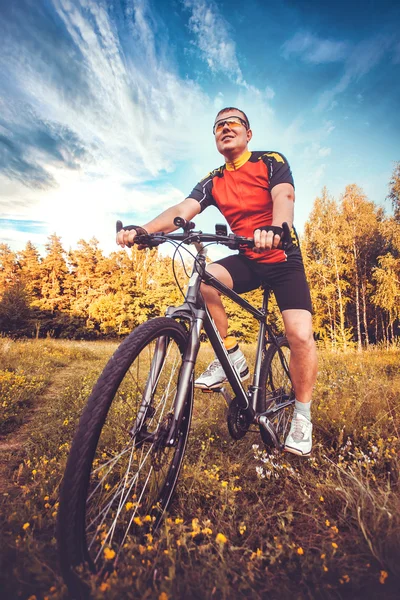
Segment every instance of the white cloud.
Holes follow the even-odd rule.
[[[331,153],[331,148],[325,147],[323,147],[318,150],[318,155],[321,157],[325,157],[330,155]]]
[[[217,73],[221,72],[225,73],[238,83],[243,83],[243,77],[236,54],[236,45],[230,34],[229,25],[222,16],[216,3],[212,0],[183,0],[183,4],[185,8],[191,11],[191,16],[189,20],[189,28],[196,38],[197,44],[204,59],[212,72]]]
[[[274,98],[275,96],[275,92],[271,87],[267,86],[265,90],[265,96],[267,100],[270,100]]]
[[[331,89],[324,91],[321,95],[316,108],[317,111],[322,111],[327,109],[332,103],[335,97],[345,91],[350,84],[358,81],[380,63],[386,53],[393,46],[393,37],[384,35],[364,40],[354,47],[348,55],[346,59],[344,72],[340,79]],[[358,101],[361,102],[362,95],[358,94]]]
[[[289,40],[285,42],[282,48],[282,53],[285,58],[289,59],[293,55],[297,55],[305,62],[319,64],[342,61],[345,59],[348,48],[348,44],[345,42],[322,39],[308,32],[298,32]]]

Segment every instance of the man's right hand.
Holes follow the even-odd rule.
[[[133,230],[127,230],[121,229],[117,234],[116,239],[116,243],[122,247],[124,248],[125,246],[130,247],[132,246],[134,239],[135,238],[137,234],[136,230],[132,229]]]

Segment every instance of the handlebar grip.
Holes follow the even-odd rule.
[[[184,227],[187,223],[186,219],[185,219],[181,217],[175,217],[173,223],[174,221],[174,225],[178,227]]]
[[[123,228],[123,224],[122,221],[118,220],[116,222],[116,231],[117,235]]]
[[[282,243],[282,248],[285,249],[287,248],[291,239],[291,232],[289,226],[287,222],[283,222],[282,225],[283,230]]]
[[[184,229],[184,231],[188,232],[193,229],[194,229],[195,225],[196,224],[191,221],[189,221],[182,217],[177,216],[179,217],[175,217],[173,222],[176,227],[179,227]]]

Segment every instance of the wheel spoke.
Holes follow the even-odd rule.
[[[61,492],[57,534],[66,581],[72,568],[89,560],[100,574],[107,563],[104,556],[104,548],[111,548],[116,552],[115,559],[122,555],[129,535],[135,533],[135,518],[151,517],[151,527],[157,528],[174,490],[182,461],[190,424],[193,396],[193,378],[185,393],[184,412],[176,442],[171,448],[166,444],[173,421],[182,360],[188,338],[186,330],[172,319],[162,317],[141,325],[122,343],[106,366],[90,397],[72,445]]]

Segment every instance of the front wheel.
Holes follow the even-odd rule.
[[[260,393],[258,405],[258,412],[263,414],[260,418],[260,432],[267,450],[282,449],[289,430],[293,412],[295,396],[289,372],[290,352],[290,347],[286,337],[278,337],[269,347],[262,363],[260,375]]]
[[[62,572],[73,597],[85,597],[87,593],[77,573],[86,565],[96,573],[117,560],[129,535],[135,534],[135,529],[145,521],[155,530],[168,506],[177,481],[185,450],[190,425],[193,397],[193,376],[188,387],[180,427],[173,446],[167,446],[166,442],[173,418],[175,400],[183,354],[187,344],[187,333],[184,327],[169,318],[158,318],[141,325],[124,340],[109,361],[96,384],[81,417],[72,445],[61,488],[57,530],[57,538]]]

